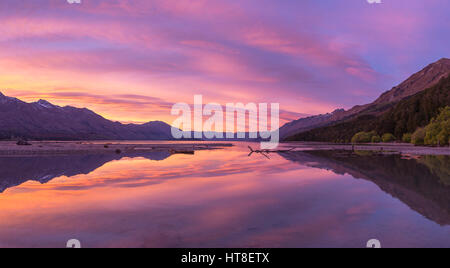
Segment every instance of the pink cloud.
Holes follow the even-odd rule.
[[[138,95],[155,95],[174,102],[184,99],[191,99],[193,94],[202,93],[215,102],[280,102],[284,110],[308,114],[329,112],[333,109],[371,101],[380,93],[394,85],[396,75],[417,71],[417,64],[412,65],[413,59],[420,57],[416,52],[424,53],[428,47],[441,46],[445,48],[445,41],[420,45],[426,34],[437,31],[442,25],[435,25],[430,11],[437,12],[444,2],[435,0],[426,5],[415,2],[402,8],[401,4],[387,3],[376,8],[365,4],[351,6],[335,3],[335,13],[322,6],[300,2],[283,4],[267,1],[258,5],[253,2],[209,1],[159,0],[87,1],[82,5],[69,7],[64,1],[42,1],[41,5],[31,3],[21,6],[9,0],[5,0],[0,6],[13,8],[15,12],[1,14],[0,43],[1,66],[6,69],[1,81],[9,82],[3,86],[17,90],[44,91],[49,88],[82,88],[100,94],[111,91],[118,94],[130,91]],[[9,83],[20,75],[29,78],[20,83]]]

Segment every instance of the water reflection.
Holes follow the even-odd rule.
[[[132,157],[130,158],[142,157],[151,160],[156,160],[160,161],[168,158],[171,154],[165,151],[155,152],[139,154],[140,153],[123,155],[111,154],[83,155],[42,156],[18,157],[0,157],[0,165],[1,169],[0,176],[0,193],[4,192],[6,189],[20,185],[28,181],[36,181],[43,184],[48,182],[55,178],[63,176],[71,177],[82,174],[88,174],[107,163],[115,160],[119,160],[125,157]]]
[[[429,156],[423,156],[423,157],[419,159],[419,162],[425,165],[429,168],[432,173],[438,177],[441,183],[447,186],[450,186],[450,157],[448,156],[431,156],[427,155]]]
[[[403,158],[398,155],[382,155],[370,152],[357,152],[354,154],[343,151],[310,151],[306,152],[297,152],[279,153],[285,158],[291,161],[307,165],[311,167],[324,169],[333,171],[337,174],[349,174],[353,177],[359,179],[366,179],[378,185],[382,190],[405,203],[412,209],[418,212],[429,219],[441,225],[450,225],[450,157],[446,156],[424,156],[417,159],[411,159]]]
[[[258,155],[249,156],[245,145],[220,150],[199,152],[194,155],[171,155],[166,154],[123,156],[112,155],[23,158],[0,158],[0,183],[4,191],[0,195],[0,247],[63,247],[68,239],[79,239],[85,247],[363,247],[369,239],[376,238],[382,241],[383,246],[441,246],[450,247],[449,208],[448,170],[440,168],[448,166],[448,158],[401,159],[397,156],[369,156],[351,157],[335,152],[303,152],[272,155],[270,160]]]

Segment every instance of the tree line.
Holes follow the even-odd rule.
[[[287,141],[317,141],[328,142],[349,143],[353,141],[362,140],[365,142],[373,142],[389,140],[400,141],[408,141],[409,139],[416,144],[433,145],[448,145],[448,134],[449,130],[448,119],[449,108],[445,108],[450,105],[450,77],[441,79],[438,84],[426,90],[405,99],[399,102],[382,115],[378,116],[371,114],[362,115],[356,118],[341,122],[336,123],[332,125],[315,129],[289,137]]]

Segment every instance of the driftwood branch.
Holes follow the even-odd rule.
[[[267,150],[252,150],[254,149],[250,146],[247,147],[250,149],[250,152],[249,156],[250,156],[254,153],[260,154],[264,156],[269,159],[271,158],[268,155],[269,151]]]
[[[288,150],[255,150],[250,146],[247,147],[250,149],[249,157],[255,153],[258,154],[260,154],[266,157],[266,158],[270,159],[269,154],[272,153],[276,153],[289,152],[294,150],[296,148],[292,148]]]

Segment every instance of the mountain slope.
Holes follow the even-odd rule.
[[[393,107],[383,114],[378,116],[374,115],[363,115],[356,118],[337,123],[330,126],[318,128],[291,136],[286,140],[295,141],[314,141],[349,142],[356,133],[362,131],[370,131],[375,130],[378,134],[392,133],[398,138],[402,138],[403,134],[414,132],[418,127],[422,127],[428,124],[430,120],[438,115],[441,108],[450,105],[450,76],[446,78],[442,78],[438,84],[424,91],[422,91],[399,102]]]
[[[383,114],[391,108],[397,103],[402,100],[418,93],[437,84],[441,79],[450,75],[450,59],[444,58],[429,65],[417,73],[410,77],[404,82],[381,95],[377,100],[369,104],[356,106],[347,111],[342,110],[338,110],[330,114],[296,120],[285,125],[280,130],[280,135],[282,139],[296,135],[296,134],[308,131],[312,129],[331,125],[337,122],[356,118],[364,115],[371,116],[369,115],[376,116]]]
[[[398,86],[387,92],[381,95],[373,104],[380,104],[393,102],[397,102],[407,97],[414,95],[422,90],[427,89],[433,86],[443,78],[447,77],[450,73],[450,59],[444,58],[434,63],[429,65],[425,68],[412,76],[404,82]]]
[[[341,110],[337,110],[331,113],[320,115],[308,117],[300,119],[290,122],[286,124],[280,128],[280,136],[282,139],[296,134],[302,132],[303,132],[319,127],[323,126],[335,120],[335,118],[339,116],[346,111],[342,109]]]
[[[8,97],[0,93],[0,139],[8,139],[12,137],[20,137],[29,139],[77,140],[145,140],[154,139],[159,140],[172,139],[171,132],[171,126],[162,122],[152,122],[141,125],[131,124],[125,125],[118,122],[113,122],[104,118],[90,110],[77,108],[69,106],[63,107],[57,106],[43,100],[33,103],[27,103],[15,98]]]

